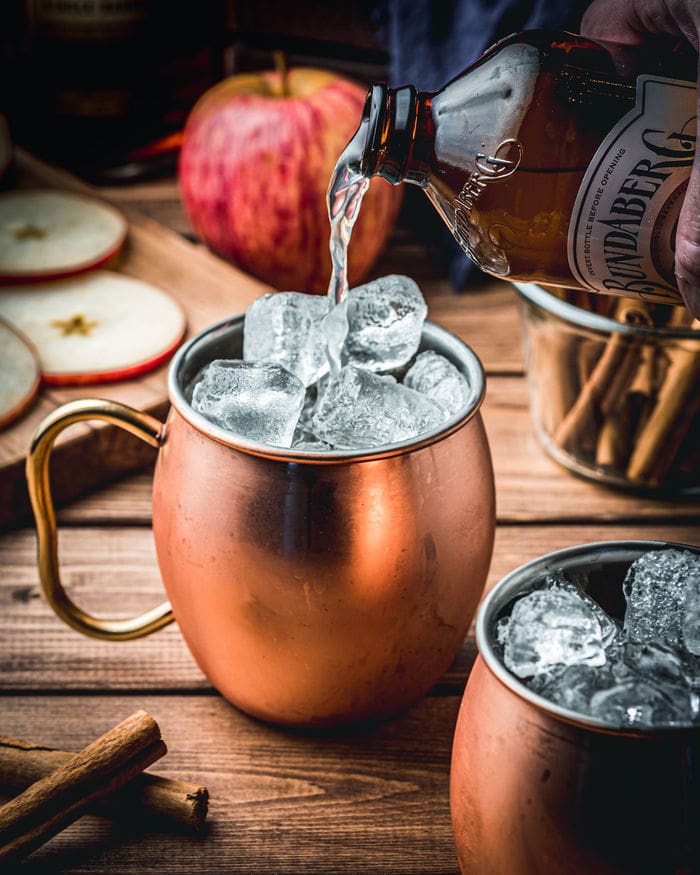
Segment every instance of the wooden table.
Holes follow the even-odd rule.
[[[0,733],[76,750],[135,710],[143,707],[158,719],[170,751],[155,771],[208,785],[211,795],[209,830],[204,837],[174,835],[88,816],[73,825],[31,856],[20,871],[30,873],[69,872],[281,872],[456,872],[457,868],[450,824],[448,790],[451,740],[462,691],[476,651],[469,635],[457,660],[428,696],[397,718],[366,730],[318,735],[287,731],[263,724],[237,711],[216,693],[199,671],[174,625],[142,641],[111,645],[82,637],[56,619],[39,594],[33,529],[20,527],[0,535]],[[417,279],[428,299],[431,319],[460,335],[481,356],[489,378],[483,413],[493,455],[497,489],[498,526],[489,586],[520,564],[550,550],[587,541],[626,538],[660,538],[700,545],[700,505],[648,500],[622,494],[579,480],[546,458],[535,439],[529,416],[516,297],[509,285],[487,281],[465,295],[455,295],[419,245],[397,233],[375,273],[403,272]],[[146,472],[100,490],[64,508],[60,513],[63,579],[81,604],[98,614],[133,613],[162,600],[150,529],[150,477]],[[174,183],[168,181],[107,192],[112,199],[129,201],[179,232],[188,232]]]

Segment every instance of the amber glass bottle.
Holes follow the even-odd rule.
[[[507,38],[490,49],[468,69],[436,93],[418,92],[411,86],[394,89],[375,84],[369,91],[362,124],[340,159],[349,165],[354,161],[364,176],[379,175],[394,183],[405,181],[421,186],[461,246],[483,270],[502,278],[591,290],[660,302],[681,303],[673,272],[675,230],[695,151],[697,56],[679,46],[645,57],[628,49],[561,32],[529,31]]]

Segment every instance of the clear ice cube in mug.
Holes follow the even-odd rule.
[[[689,681],[687,662],[691,656],[684,641],[668,644],[633,640],[623,623],[627,607],[623,581],[658,562],[663,567],[667,549],[679,550],[690,567],[686,580],[686,601],[700,560],[700,550],[694,547],[639,540],[586,543],[543,555],[512,571],[492,589],[482,604],[475,624],[479,653],[468,679],[454,733],[450,777],[451,819],[460,868],[465,875],[589,875],[602,872],[629,875],[700,871],[700,836],[696,827],[700,816],[698,686]],[[534,593],[568,586],[598,605],[593,614],[607,613],[617,632],[602,636],[605,661],[600,666],[586,663],[531,665],[532,674],[520,677],[510,671],[503,660],[513,611]],[[569,617],[560,611],[555,616],[557,630],[579,629],[579,607]],[[535,629],[538,642],[545,639],[546,614]]]
[[[687,550],[667,549],[645,552],[629,566],[623,585],[626,608],[621,631],[593,599],[560,576],[547,578],[543,585],[515,601],[509,614],[498,620],[497,637],[505,666],[541,696],[558,705],[616,726],[651,727],[700,724],[700,666],[697,658],[700,581],[700,556]]]
[[[304,402],[305,388],[299,379],[278,364],[258,362],[246,362],[235,360],[214,360],[204,371],[200,380],[193,389],[192,407],[215,424],[249,439],[266,443],[275,446],[289,446]]]
[[[193,407],[218,425],[247,438],[276,446],[291,446],[301,451],[322,452],[332,450],[367,449],[410,439],[436,427],[469,404],[471,388],[468,380],[450,360],[430,349],[417,355],[427,310],[420,288],[409,277],[390,275],[351,290],[345,301],[329,310],[329,299],[295,292],[270,293],[257,300],[247,310],[244,325],[243,362],[219,360],[203,371],[202,382],[193,389]],[[290,406],[283,401],[279,409],[267,377],[274,380],[277,392],[284,384],[294,398]],[[299,405],[296,379],[304,387],[304,395],[290,433],[290,426]],[[392,371],[399,377],[406,370],[402,383],[386,372]],[[292,379],[282,378],[282,370]]]

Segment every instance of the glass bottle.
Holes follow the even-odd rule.
[[[437,93],[420,92],[411,86],[392,89],[380,83],[370,88],[359,130],[342,155],[338,165],[355,166],[364,177],[379,175],[394,184],[406,181],[421,187],[464,250],[484,271],[501,278],[589,290],[664,303],[682,304],[673,273],[675,230],[695,151],[697,57],[679,43],[653,55],[564,32],[526,31],[502,40]]]

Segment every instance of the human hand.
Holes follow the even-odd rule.
[[[659,36],[673,36],[686,38],[698,51],[700,40],[700,3],[696,0],[593,0],[582,20],[581,35],[626,44],[639,45]],[[679,288],[688,307],[695,316],[700,318],[700,160],[696,159],[693,165],[688,187],[680,213],[676,237],[675,272]]]

